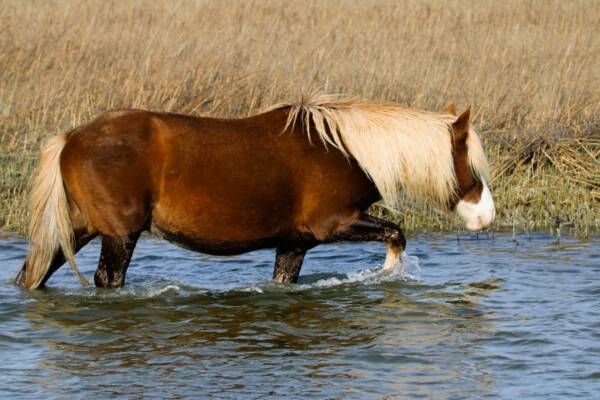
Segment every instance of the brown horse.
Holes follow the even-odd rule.
[[[280,282],[296,282],[306,251],[318,244],[339,241],[384,241],[389,249],[383,268],[391,268],[399,259],[406,241],[398,225],[365,214],[368,207],[380,199],[394,208],[402,195],[431,198],[441,209],[461,215],[469,229],[480,229],[492,223],[496,211],[487,185],[488,169],[481,142],[469,123],[469,109],[456,117],[453,105],[441,114],[407,109],[395,104],[319,96],[294,104],[280,104],[261,114],[241,119],[218,119],[136,110],[112,111],[66,134],[54,137],[42,150],[39,171],[33,187],[29,254],[16,280],[27,289],[40,288],[67,259],[82,282],[73,255],[98,234],[102,237],[101,254],[94,281],[97,287],[121,287],[138,238],[146,229],[185,247],[210,254],[231,255],[262,248],[277,248],[273,278]]]

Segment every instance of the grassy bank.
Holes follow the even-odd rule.
[[[111,108],[131,107],[230,117],[250,115],[273,103],[298,98],[301,92],[316,88],[327,92],[351,94],[373,99],[390,100],[417,108],[440,109],[450,102],[474,104],[474,121],[486,146],[493,169],[493,187],[498,207],[498,228],[525,230],[549,229],[558,223],[583,233],[600,230],[600,69],[597,56],[600,52],[600,2],[580,1],[401,1],[316,1],[302,2],[260,1],[251,2],[191,1],[149,2],[141,0],[67,1],[52,2],[5,0],[0,10],[0,178],[0,230],[23,232],[27,223],[26,193],[40,143],[55,133],[68,130]],[[373,210],[401,220],[408,230],[454,229],[455,222],[422,205],[413,205],[406,211]]]

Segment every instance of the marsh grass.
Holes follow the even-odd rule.
[[[599,159],[600,71],[599,62],[600,1],[438,1],[344,0],[289,2],[277,1],[160,1],[128,0],[89,1],[79,0],[39,1],[3,0],[0,15],[0,228],[23,233],[27,222],[27,191],[40,143],[52,135],[70,129],[111,108],[130,107],[225,117],[248,116],[276,102],[298,99],[302,93],[312,89],[392,101],[423,109],[439,109],[454,101],[462,108],[473,103],[475,124],[487,148],[494,173],[493,185],[498,206],[497,228],[514,227],[520,230],[549,229],[559,222],[584,233],[599,229]],[[399,212],[374,208],[378,212],[401,221],[408,230],[456,229],[456,222],[419,203]]]

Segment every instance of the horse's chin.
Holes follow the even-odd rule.
[[[460,200],[457,205],[455,211],[464,222],[467,230],[474,231],[482,230],[492,224],[495,218],[495,207],[491,193],[484,181],[480,200],[476,203]]]

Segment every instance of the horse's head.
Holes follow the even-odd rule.
[[[479,230],[489,226],[495,219],[495,208],[491,193],[486,182],[487,176],[487,164],[479,138],[469,125],[470,106],[460,115],[452,125],[452,153],[457,186],[454,194],[450,200],[449,208],[461,217],[465,223],[467,230]],[[454,105],[450,105],[446,111],[455,115]]]

